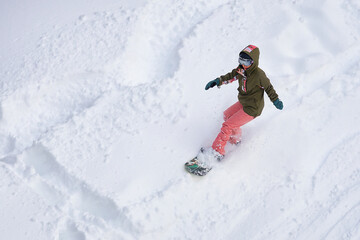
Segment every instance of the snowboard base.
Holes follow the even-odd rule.
[[[185,163],[185,167],[186,171],[187,171],[192,174],[199,176],[205,176],[212,168],[202,166],[200,165],[198,160],[197,157],[196,157],[191,160]]]

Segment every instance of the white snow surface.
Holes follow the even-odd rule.
[[[196,0],[159,1],[141,0],[131,1],[119,0],[53,0],[2,0],[0,7],[0,239],[58,240],[137,239],[274,239],[360,239],[360,2],[356,0],[294,0],[290,1]],[[277,110],[265,94],[265,108],[261,116],[243,127],[242,143],[238,147],[227,146],[228,154],[206,177],[198,177],[184,171],[183,164],[196,155],[201,147],[209,147],[220,130],[224,110],[237,101],[237,82],[205,91],[205,83],[236,68],[239,51],[249,44],[260,47],[260,66],[267,74],[284,104],[283,111]]]

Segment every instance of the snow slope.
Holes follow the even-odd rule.
[[[53,1],[35,0],[32,4],[19,0],[0,2],[0,175],[0,234],[2,239],[272,239],[360,239],[360,107],[360,43],[360,4],[357,0],[273,1],[258,0],[254,1],[204,0],[192,1],[114,1]],[[226,146],[230,153],[204,178],[189,175],[183,169],[183,163],[196,155],[201,146],[210,146],[222,124],[222,112],[236,101],[236,83],[205,91],[204,87],[208,81],[228,72],[236,66],[238,53],[246,44],[255,44],[261,49],[260,65],[270,78],[284,105],[283,111],[277,110],[267,97],[263,114],[243,128],[243,142],[237,147]]]

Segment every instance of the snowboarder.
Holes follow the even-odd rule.
[[[258,67],[259,63],[259,57],[260,53],[259,48],[253,45],[249,45],[239,53],[239,66],[230,72],[211,81],[206,85],[205,90],[207,90],[215,86],[219,86],[237,81],[239,82],[238,95],[238,101],[227,109],[224,113],[224,121],[220,132],[213,143],[212,148],[220,159],[226,154],[224,149],[227,142],[234,144],[240,143],[241,137],[241,126],[249,122],[260,115],[264,106],[264,90],[277,109],[283,110],[283,104],[263,70]]]
[[[224,121],[220,132],[212,144],[212,148],[206,149],[201,149],[199,155],[185,164],[186,170],[194,174],[203,176],[213,167],[208,163],[213,159],[221,160],[225,155],[225,145],[229,142],[233,144],[238,144],[241,139],[241,126],[249,122],[260,115],[264,106],[264,90],[277,109],[283,110],[283,104],[263,70],[258,67],[259,63],[259,57],[260,53],[259,48],[253,45],[249,45],[239,53],[239,65],[230,72],[211,81],[206,85],[205,90],[218,86],[231,83],[235,81],[239,82],[238,93],[238,101],[227,109],[224,113]]]

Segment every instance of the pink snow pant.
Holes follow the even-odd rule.
[[[225,146],[228,141],[233,144],[241,140],[241,129],[240,127],[254,119],[254,117],[249,115],[243,111],[243,107],[239,101],[227,109],[224,113],[224,122],[220,132],[213,143],[212,148],[221,154],[225,156]]]

